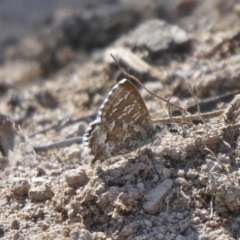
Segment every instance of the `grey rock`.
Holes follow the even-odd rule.
[[[169,191],[171,191],[173,185],[173,181],[169,179],[166,179],[158,185],[153,189],[150,190],[147,195],[149,200],[144,203],[143,202],[143,207],[146,212],[150,214],[156,214],[158,211],[158,207],[161,202],[164,201],[164,200],[167,195]]]
[[[18,195],[22,196],[27,194],[30,188],[30,185],[28,181],[24,178],[14,178],[13,181],[11,189],[12,191],[13,192]]]
[[[42,184],[42,185],[34,187],[31,187],[28,194],[30,199],[40,201],[42,201],[50,199],[54,196],[54,193],[51,191],[50,187],[46,184]]]

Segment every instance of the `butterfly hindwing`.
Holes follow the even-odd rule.
[[[114,86],[104,101],[98,112],[97,119],[90,124],[84,137],[84,144],[88,146],[96,159],[103,160],[116,156],[128,153],[142,146],[151,138],[154,133],[154,127],[149,113],[144,101],[136,88],[132,83],[125,79]]]

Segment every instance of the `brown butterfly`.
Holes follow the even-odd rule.
[[[84,146],[90,149],[90,154],[94,156],[94,160],[99,160],[103,161],[109,158],[129,153],[139,148],[148,143],[152,142],[154,135],[162,129],[161,125],[153,122],[143,99],[135,86],[130,81],[123,79],[113,87],[100,107],[96,120],[90,123],[83,138]]]

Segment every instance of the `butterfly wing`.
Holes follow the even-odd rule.
[[[95,158],[103,161],[108,158],[128,153],[140,147],[146,143],[147,139],[150,139],[154,133],[154,129],[152,121],[144,101],[136,88],[132,83],[125,79],[114,86],[103,103],[98,112],[97,119],[90,124],[84,137],[84,145],[87,145],[90,149]]]

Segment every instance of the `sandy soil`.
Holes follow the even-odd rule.
[[[166,240],[223,239],[239,239],[240,184],[240,148],[238,144],[240,131],[239,119],[240,61],[240,47],[239,6],[237,1],[199,1],[195,0],[169,1],[122,1],[103,1],[101,5],[96,1],[78,4],[73,1],[71,6],[60,5],[56,7],[41,6],[42,11],[28,29],[13,33],[4,24],[4,17],[0,18],[0,28],[7,30],[0,40],[0,94],[0,224],[0,239],[80,239],[84,240],[125,239],[143,240],[148,239]],[[136,77],[152,92],[178,105],[186,107],[189,115],[197,113],[197,101],[202,113],[223,110],[219,116],[190,122],[180,117],[181,122],[170,121],[153,143],[124,156],[91,164],[82,146],[82,137],[89,123],[95,119],[99,108],[108,92],[115,83],[124,77],[111,57],[112,52],[125,70]],[[145,101],[153,119],[169,118],[169,109],[164,101],[154,97],[136,84]],[[175,109],[171,109],[172,116],[183,116]],[[10,19],[16,20],[15,15],[8,12]],[[193,93],[188,89],[190,84]]]

